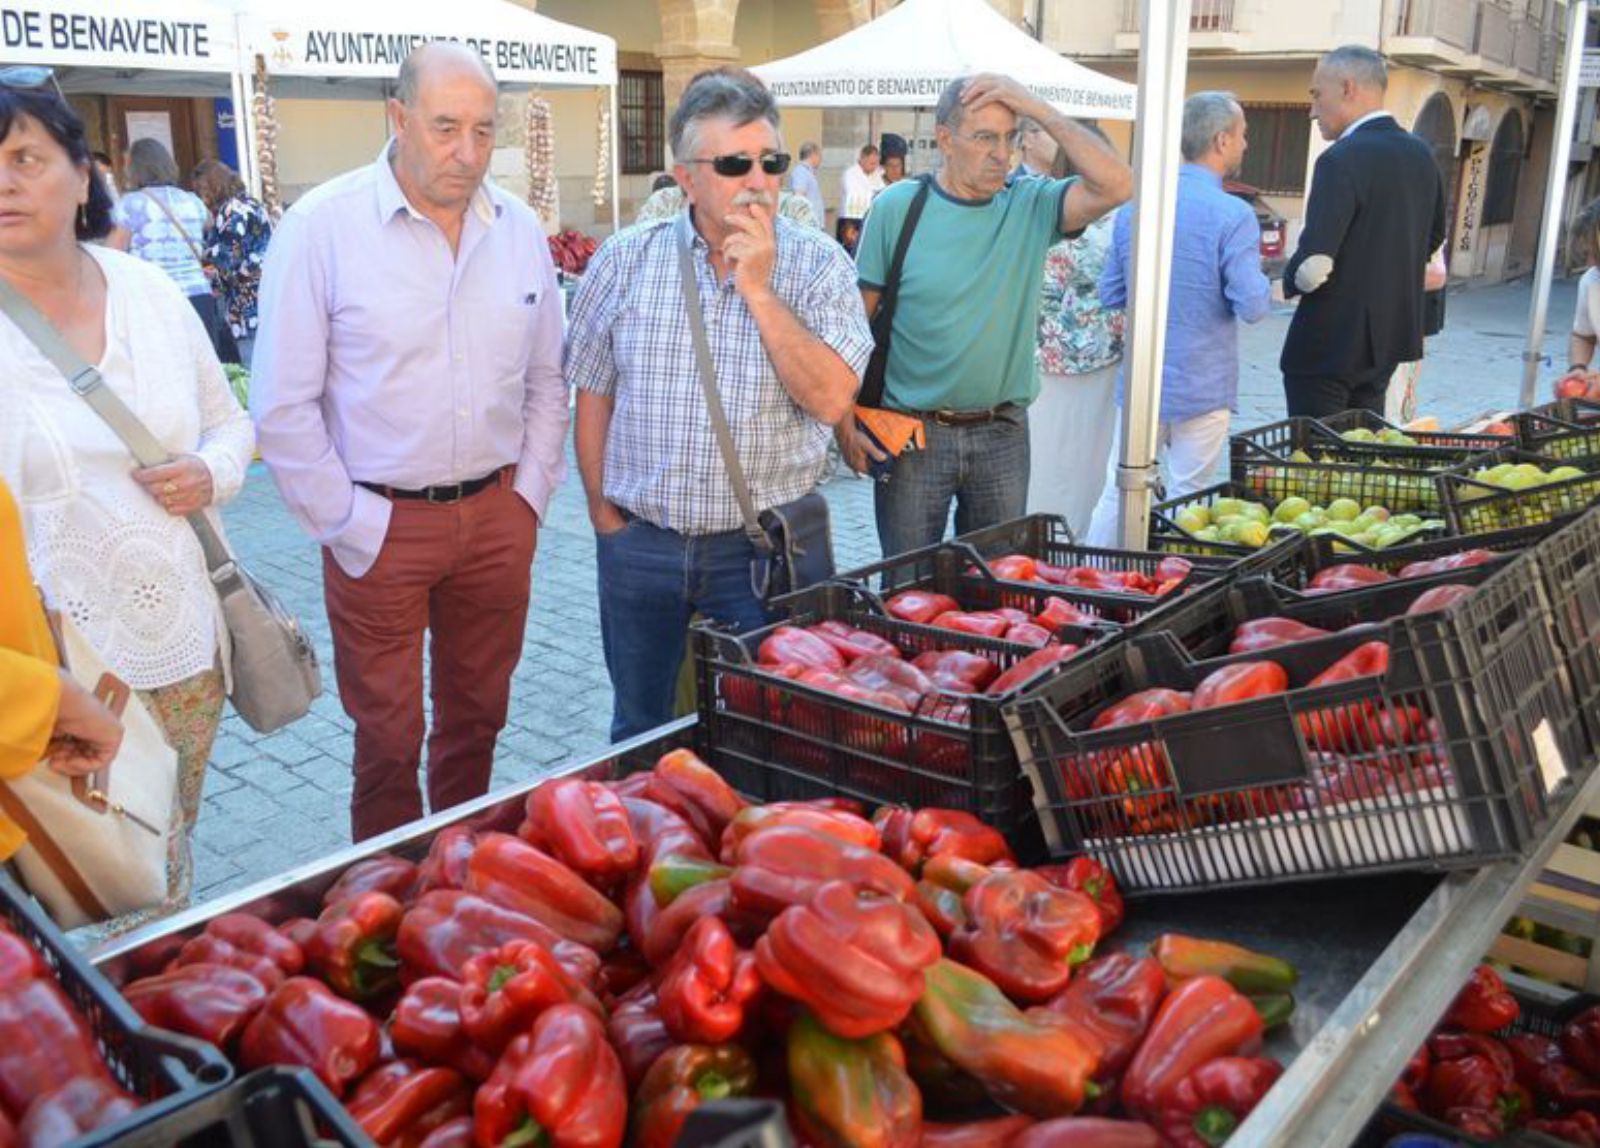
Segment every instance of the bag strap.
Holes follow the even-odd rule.
[[[888,357],[893,317],[896,309],[904,262],[914,233],[928,198],[934,177],[930,175],[918,176],[919,187],[908,209],[900,231],[873,321],[874,334],[883,348],[885,365]],[[859,405],[871,408],[881,407],[886,379],[879,375],[869,390],[864,390],[857,400]]]
[[[151,189],[143,189],[143,193],[147,199],[151,200],[173,225],[190,249],[197,262],[204,266],[205,261],[204,256],[200,248],[191,237],[185,228],[162,198],[152,193]]]
[[[93,919],[102,921],[113,916],[92,891],[67,854],[23,801],[16,795],[8,784],[0,781],[0,812],[17,825],[27,837],[27,844],[33,847],[41,860],[61,884],[71,898]]]
[[[142,467],[156,466],[171,460],[171,455],[104,380],[96,368],[83,360],[42,313],[7,281],[0,276],[0,308],[65,378],[71,390],[85,401],[126,446]],[[237,563],[218,533],[201,511],[187,516],[188,523],[197,535],[212,581],[224,596],[242,584]]]
[[[766,556],[773,552],[771,541],[761,528],[751,493],[736,451],[721,399],[707,335],[705,329],[692,253],[693,231],[689,210],[685,209],[679,214],[676,226],[680,272],[683,286],[683,297],[697,362],[697,370],[719,448],[743,521],[745,532],[759,554]]]

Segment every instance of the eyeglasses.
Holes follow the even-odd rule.
[[[690,159],[689,163],[710,164],[717,175],[726,178],[738,178],[749,174],[756,162],[756,158],[743,154],[733,154],[700,159]],[[759,160],[763,173],[772,176],[781,175],[788,170],[792,158],[790,154],[780,152],[763,154]]]
[[[53,87],[58,97],[66,99],[51,67],[36,65],[15,65],[0,68],[0,85],[17,89],[34,89],[42,87],[47,83]]]
[[[968,135],[957,132],[951,132],[957,137],[977,145],[984,150],[994,152],[1003,144],[1006,151],[1014,150],[1018,145],[1022,136],[1022,129],[1016,129],[1002,135],[992,131],[981,131]]]

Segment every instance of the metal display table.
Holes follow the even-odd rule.
[[[1283,957],[1300,969],[1295,1016],[1270,1041],[1267,1050],[1289,1066],[1278,1084],[1229,1142],[1231,1148],[1260,1145],[1345,1145],[1355,1141],[1412,1054],[1426,1036],[1578,816],[1600,793],[1600,770],[1576,789],[1535,846],[1519,859],[1449,876],[1412,874],[1136,899],[1111,948],[1138,949],[1163,932],[1179,932],[1222,938]],[[147,946],[168,945],[173,934],[189,934],[225,911],[254,911],[273,919],[317,912],[321,895],[350,864],[381,851],[419,858],[440,829],[460,823],[515,830],[531,783],[428,818],[118,938],[90,954],[114,982],[124,980],[129,961]],[[662,752],[693,741],[695,720],[688,718],[559,771],[559,775],[617,776],[650,766]]]

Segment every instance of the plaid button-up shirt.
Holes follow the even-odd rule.
[[[571,310],[564,370],[571,385],[615,400],[604,458],[604,498],[658,527],[693,536],[741,529],[742,521],[704,402],[680,280],[675,219],[632,226],[607,240],[592,258]],[[730,281],[718,284],[706,243],[696,232],[692,251],[706,329],[726,417],[758,511],[791,501],[815,489],[823,471],[831,428],[808,415],[785,391],[763,347],[757,325]],[[771,286],[802,324],[861,375],[871,354],[872,340],[850,259],[832,239],[780,217],[775,220],[777,251]]]

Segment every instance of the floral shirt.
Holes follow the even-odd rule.
[[[1059,375],[1086,374],[1118,363],[1123,353],[1124,311],[1102,308],[1096,284],[1111,252],[1112,218],[1109,214],[1089,225],[1079,237],[1054,244],[1047,254],[1044,266],[1036,359],[1040,372]]]
[[[235,338],[254,337],[257,326],[257,293],[263,261],[272,232],[272,224],[264,206],[248,196],[238,195],[226,201],[219,210],[214,224],[207,229],[204,252],[207,264],[216,269],[216,289]]]

